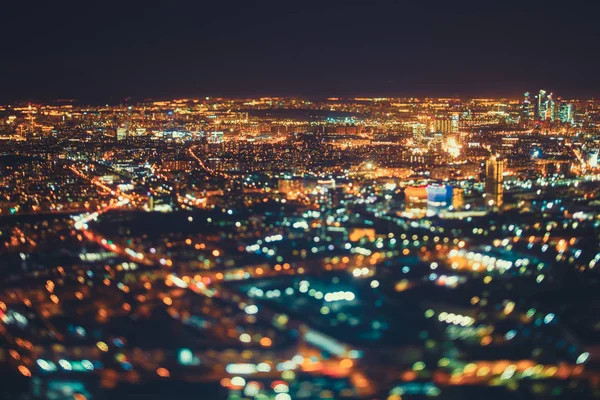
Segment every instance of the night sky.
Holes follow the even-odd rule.
[[[134,99],[211,96],[299,95],[311,97],[365,95],[382,96],[489,95],[517,97],[525,90],[536,90],[542,87],[565,96],[600,96],[600,1],[594,1],[416,1],[368,0],[362,1],[213,1],[59,1],[4,1],[0,7],[0,101],[32,100],[42,101],[60,98],[75,98],[89,102],[117,102],[128,96]]]

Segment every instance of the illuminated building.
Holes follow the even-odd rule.
[[[453,192],[452,186],[444,185],[437,185],[429,185],[426,187],[427,197],[427,206],[428,210],[438,214],[441,210],[450,206],[452,202]]]
[[[118,127],[117,130],[117,140],[120,141],[121,141],[127,138],[127,133],[126,128],[122,127]]]
[[[455,133],[459,131],[460,117],[459,113],[453,113],[451,121],[452,128],[451,129],[452,132]]]
[[[524,95],[523,103],[522,104],[521,117],[525,122],[532,120],[534,116],[534,113],[533,104],[531,100],[531,96],[529,92],[525,92]]]
[[[346,125],[348,126],[340,125],[342,126],[337,126],[334,128],[336,136],[337,135],[356,135],[361,133],[360,127],[359,127],[355,125]],[[332,129],[328,129],[329,132]]]
[[[278,134],[283,134],[287,133],[287,127],[284,125],[273,125],[271,128],[271,134],[280,135]]]
[[[223,143],[223,132],[221,131],[214,131],[209,134],[207,138],[207,142],[210,144],[218,144]]]
[[[546,97],[547,92],[545,90],[541,89],[537,97],[537,111],[536,115],[539,120],[545,120],[546,118],[546,113],[547,105],[546,103],[547,99],[547,95]]]
[[[597,168],[598,166],[598,151],[594,151],[594,152],[589,153],[588,164],[591,168]]]
[[[426,133],[427,128],[426,124],[421,123],[417,123],[412,126],[413,137],[415,141],[415,142],[419,143],[423,140],[424,136]]]
[[[493,155],[486,162],[486,174],[485,187],[486,199],[489,205],[495,207],[500,207],[503,203],[503,184],[504,160],[498,158],[497,156]]]
[[[558,116],[561,123],[568,123],[572,124],[573,122],[573,115],[574,111],[573,108],[573,104],[569,102],[567,102],[563,100],[560,104],[558,112]]]
[[[452,119],[442,118],[438,119],[436,119],[434,123],[434,133],[440,133],[445,134],[453,132],[453,126],[454,124]]]
[[[460,188],[453,188],[452,195],[452,207],[456,210],[462,209],[464,206],[464,190]]]
[[[546,102],[546,115],[545,119],[547,120],[554,121],[554,120],[556,116],[556,104],[552,97],[553,95],[552,93],[548,95],[548,98]]]
[[[428,195],[427,188],[424,186],[417,187],[413,186],[409,186],[404,189],[406,209],[415,208],[421,208],[427,203]]]
[[[556,117],[556,104],[553,98],[553,93],[547,94],[546,90],[540,90],[540,91],[537,97],[537,116],[539,120],[544,121],[548,120],[553,121]]]

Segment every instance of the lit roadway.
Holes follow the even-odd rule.
[[[207,167],[201,158],[196,155],[194,151],[199,147],[195,145],[189,148],[189,153],[193,159],[197,161],[200,164],[201,168],[211,175],[214,175],[219,176],[224,178],[228,178],[231,176],[229,175],[221,172],[215,171]]]

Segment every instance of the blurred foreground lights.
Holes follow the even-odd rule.
[[[553,313],[548,313],[544,318],[544,322],[545,324],[549,324],[554,320],[555,316]]]
[[[249,334],[245,333],[240,335],[239,340],[244,343],[250,343],[251,341],[251,336]]]
[[[441,322],[445,322],[450,324],[465,326],[471,326],[476,321],[472,317],[459,315],[450,313],[443,312],[439,314],[438,319]]]
[[[353,301],[355,298],[355,294],[351,292],[347,291],[348,292],[340,291],[339,292],[327,293],[324,297],[325,301],[327,302],[342,301],[340,300]]]
[[[104,352],[108,351],[108,345],[106,343],[102,342],[98,342],[96,345],[98,348],[99,349]]]
[[[72,370],[72,368],[71,363],[66,360],[62,359],[58,362],[62,369],[68,371]]]
[[[231,379],[231,385],[237,387],[244,387],[246,383],[245,379],[241,377],[237,376]]]
[[[255,305],[249,305],[245,307],[245,311],[248,315],[252,315],[257,314],[258,310],[258,307]]]
[[[244,390],[244,395],[247,396],[252,397],[256,397],[261,389],[261,385],[259,382],[251,381],[246,386]]]
[[[510,330],[510,331],[506,333],[505,338],[506,340],[510,340],[514,338],[517,334],[517,331],[515,330]]]
[[[583,364],[587,362],[590,356],[590,354],[589,352],[585,352],[581,354],[580,354],[576,361],[576,364],[581,365],[579,364]]]
[[[56,365],[52,362],[41,359],[40,359],[36,361],[38,365],[42,370],[50,372],[55,371],[57,370]]]
[[[420,371],[424,370],[426,366],[424,362],[420,361],[414,363],[412,368],[414,372],[415,371]]]
[[[31,377],[32,375],[30,370],[25,366],[24,365],[20,365],[18,368],[19,372],[24,376],[27,377]]]
[[[82,359],[81,364],[86,370],[90,371],[94,370],[94,366],[92,362],[88,360],[83,360]]]
[[[158,368],[156,371],[157,375],[161,377],[166,378],[170,377],[170,371],[165,368]]]
[[[271,370],[271,366],[268,364],[264,363],[260,363],[256,366],[256,370],[259,372],[270,372]]]

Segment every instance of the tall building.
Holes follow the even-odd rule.
[[[453,132],[453,123],[452,119],[446,118],[436,118],[434,124],[434,132],[432,133],[440,133],[445,134]]]
[[[452,116],[452,131],[453,133],[457,133],[459,131],[460,123],[460,117],[459,113],[453,113]]]
[[[429,211],[438,214],[444,209],[448,208],[452,204],[453,190],[453,186],[444,185],[440,185],[435,184],[426,186],[427,200],[427,207]]]
[[[413,136],[414,140],[418,143],[422,142],[424,137],[426,133],[427,128],[426,124],[420,123],[415,123],[412,128],[413,132]]]
[[[573,108],[573,104],[564,100],[563,99],[560,103],[558,111],[558,115],[560,122],[564,123],[568,123],[572,124],[573,122],[573,116],[574,112]]]
[[[529,92],[525,92],[524,95],[524,100],[523,98],[521,117],[523,121],[528,122],[526,121],[531,121],[534,117],[534,106],[531,100],[531,96]]]
[[[546,114],[546,109],[547,93],[546,91],[542,89],[536,97],[537,99],[537,104],[536,117],[540,120],[545,120]]]
[[[452,199],[452,205],[455,210],[463,209],[464,205],[464,190],[460,188],[453,188]]]
[[[537,99],[537,105],[536,116],[538,120],[543,121],[554,121],[558,116],[558,111],[556,105],[556,103],[553,98],[553,93],[548,94],[545,90],[540,90]]]
[[[548,95],[546,102],[546,108],[545,106],[546,111],[546,115],[545,120],[547,120],[554,121],[557,114],[556,109],[556,104],[554,100],[553,99],[553,95],[552,93]]]
[[[488,201],[488,205],[495,207],[500,207],[503,203],[503,176],[505,161],[494,155],[492,155],[486,162],[486,179],[485,184],[486,200]]]

